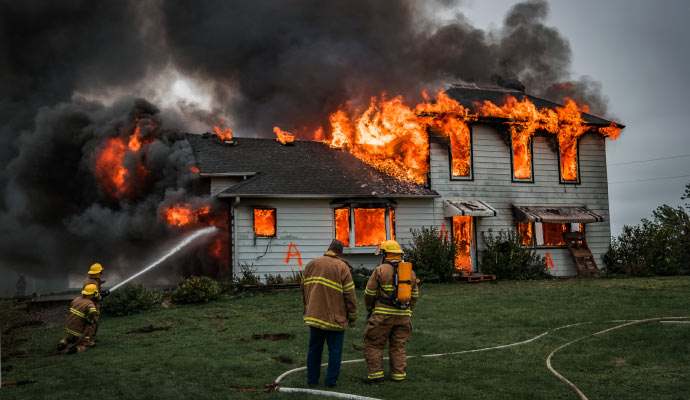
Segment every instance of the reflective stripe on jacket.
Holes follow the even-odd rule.
[[[98,321],[98,316],[99,314],[93,301],[82,296],[80,296],[72,301],[70,308],[70,312],[67,317],[66,326],[66,332],[69,334],[80,337],[85,329],[87,323],[91,324]]]
[[[305,324],[326,330],[344,330],[347,326],[348,320],[355,320],[357,316],[356,296],[353,282],[348,265],[333,253],[327,252],[326,254],[311,261],[305,268],[301,286],[304,308],[303,320]]]
[[[402,323],[409,320],[419,295],[418,286],[416,280],[416,274],[412,270],[412,289],[410,305],[408,309],[404,310],[377,301],[377,297],[395,297],[394,274],[394,269],[392,265],[385,263],[378,266],[371,275],[366,285],[364,298],[367,311],[373,314],[389,315],[392,319],[391,323]]]

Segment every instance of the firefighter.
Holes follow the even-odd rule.
[[[324,255],[313,260],[305,267],[304,274],[301,286],[304,308],[303,321],[309,326],[310,332],[307,360],[307,384],[312,387],[318,385],[322,355],[324,340],[327,344],[329,355],[325,384],[327,388],[336,386],[340,371],[344,336],[344,332],[347,326],[354,327],[357,316],[356,294],[348,263],[341,259],[343,252],[343,243],[334,239]]]
[[[89,284],[81,291],[82,295],[76,298],[72,301],[66,323],[66,337],[58,343],[58,350],[70,354],[83,351],[92,346],[92,342],[90,336],[93,324],[97,324],[99,314],[93,301],[98,292],[96,284]]]
[[[383,263],[374,270],[367,283],[364,296],[365,305],[368,313],[364,339],[368,376],[363,381],[367,383],[378,383],[383,382],[384,376],[382,356],[386,342],[389,341],[389,354],[390,376],[393,381],[400,382],[406,379],[406,352],[405,343],[411,341],[412,326],[410,321],[413,309],[418,298],[418,290],[416,276],[411,270],[411,279],[407,282],[411,287],[411,297],[409,303],[400,303],[397,299],[395,275],[397,270],[397,266],[402,260],[403,251],[398,243],[393,240],[383,241],[375,254],[383,254]]]
[[[100,314],[102,299],[109,294],[109,290],[101,290],[102,285],[107,281],[100,279],[104,269],[100,263],[95,263],[90,268],[88,272],[88,277],[84,279],[83,284],[84,289],[87,285],[94,284],[97,286],[97,293],[94,297],[93,300],[97,310]],[[91,346],[95,345],[95,338],[98,328],[98,323],[97,321],[91,326],[93,331],[88,333],[91,341]]]

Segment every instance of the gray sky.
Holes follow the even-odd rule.
[[[690,137],[687,118],[690,89],[687,70],[690,65],[690,22],[690,0],[642,1],[637,0],[575,1],[557,0],[550,2],[549,24],[569,40],[573,53],[573,78],[586,74],[602,84],[603,92],[609,99],[610,114],[627,126],[617,141],[607,140],[607,151],[612,235],[618,235],[624,225],[635,225],[661,204],[680,205],[685,185],[690,183],[690,156]],[[462,11],[478,28],[487,28],[500,23],[507,10],[519,1],[513,0],[499,0],[483,1],[475,0],[465,4]],[[686,156],[647,162],[638,161],[677,156]],[[673,179],[664,178],[686,176]]]

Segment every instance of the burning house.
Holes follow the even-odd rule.
[[[345,256],[353,266],[373,267],[379,260],[372,255],[378,243],[389,238],[404,242],[411,240],[411,229],[431,225],[448,234],[459,244],[455,267],[464,271],[482,271],[476,260],[482,232],[516,229],[524,246],[532,246],[547,259],[546,269],[555,275],[578,275],[592,270],[608,247],[610,236],[605,137],[616,139],[622,126],[587,113],[587,108],[569,100],[563,105],[527,95],[519,89],[455,86],[410,109],[400,99],[373,98],[365,112],[343,108],[329,116],[331,140],[323,140],[321,128],[315,135],[318,140],[297,140],[288,132],[275,127],[276,139],[233,138],[225,129],[216,129],[216,134],[187,135],[205,191],[228,204],[227,247],[229,269],[236,273],[247,267],[259,275],[291,273],[322,253],[334,237],[345,243]]]

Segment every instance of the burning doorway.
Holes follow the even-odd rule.
[[[455,266],[457,270],[468,273],[472,272],[473,268],[476,249],[474,237],[474,226],[475,224],[474,217],[466,216],[452,216],[452,229],[456,252],[455,257]]]

